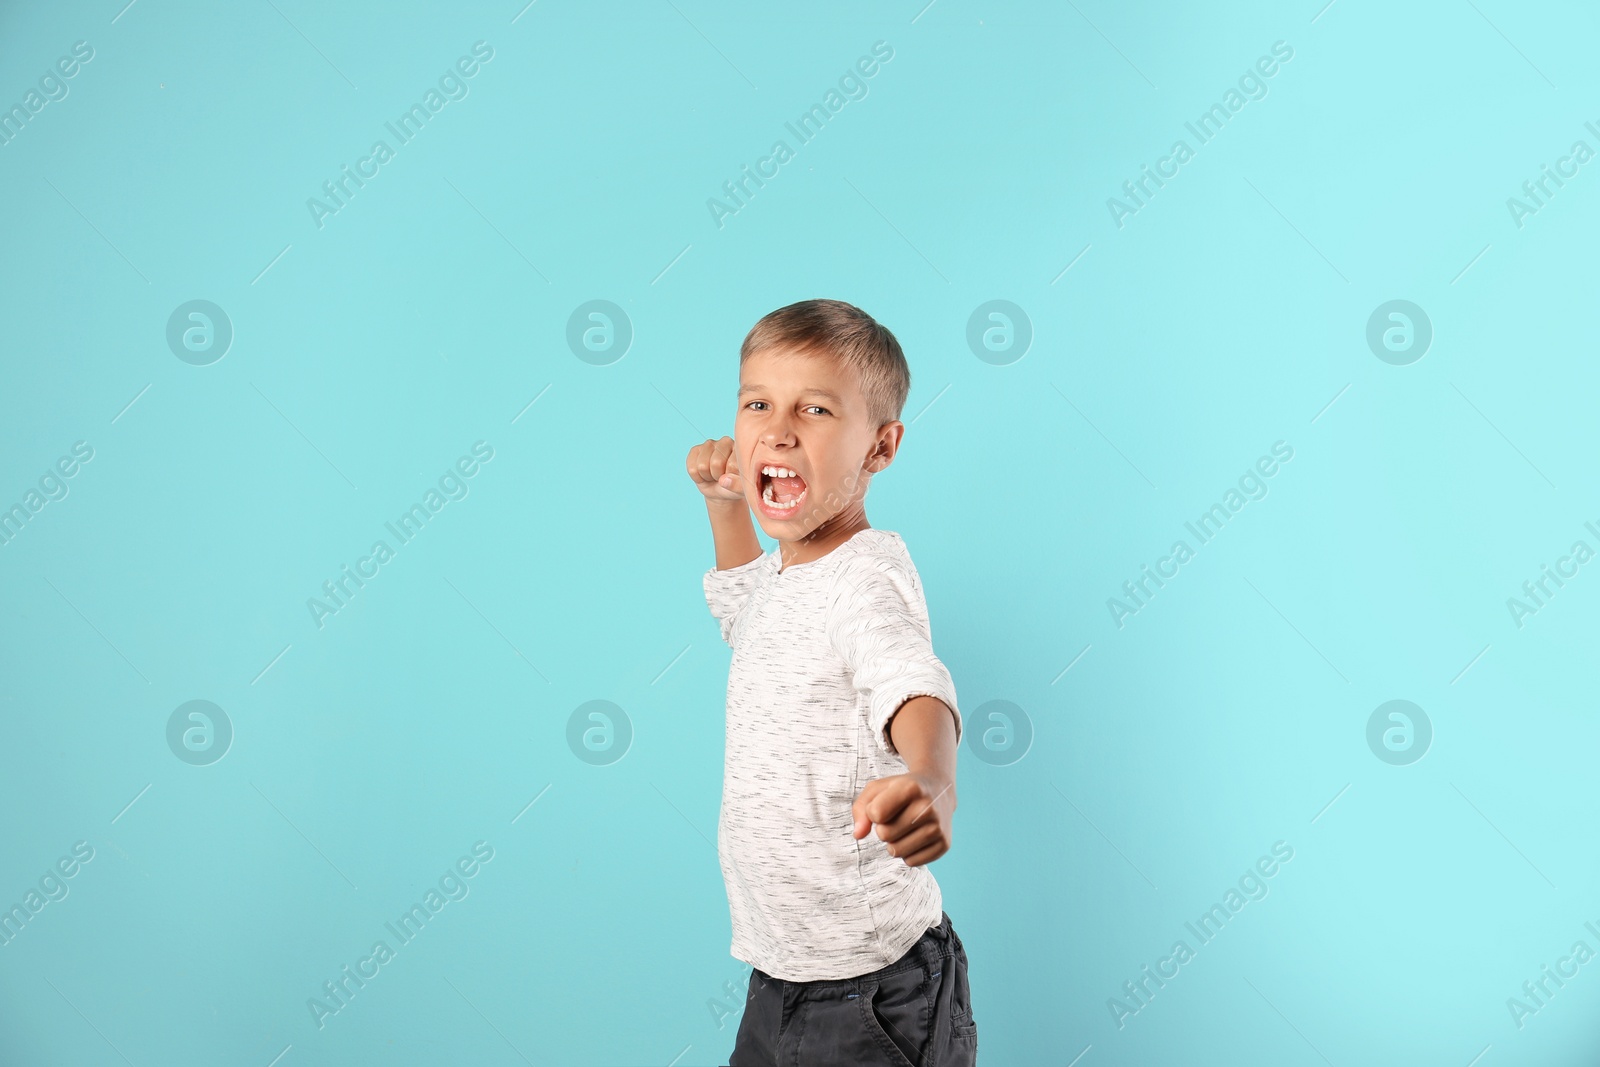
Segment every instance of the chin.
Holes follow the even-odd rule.
[[[756,515],[758,524],[767,535],[775,540],[790,541],[795,541],[804,537],[810,530],[797,521],[776,520],[768,517],[757,511]]]

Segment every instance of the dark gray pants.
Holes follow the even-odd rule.
[[[969,997],[966,953],[946,914],[942,913],[940,925],[931,928],[897,961],[879,970],[848,979],[801,982],[783,981],[753,967],[747,997],[729,1067],[975,1067],[978,1035]]]

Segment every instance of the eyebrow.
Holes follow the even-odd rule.
[[[820,396],[830,400],[837,404],[843,404],[843,399],[833,392],[817,387],[808,387],[801,390],[802,394]],[[752,392],[766,391],[768,387],[757,384],[747,384],[740,388],[738,395],[742,396]]]

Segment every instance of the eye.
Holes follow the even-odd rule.
[[[815,410],[823,412],[825,414],[829,414],[828,409],[815,405],[810,405],[807,410]]]
[[[745,408],[749,409],[752,405],[764,403],[763,401],[751,401],[746,404]]]

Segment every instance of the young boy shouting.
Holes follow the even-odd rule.
[[[895,336],[866,313],[840,300],[807,300],[770,312],[742,342],[735,435],[696,445],[686,467],[707,501],[717,564],[703,576],[706,600],[732,652],[727,696],[725,775],[717,841],[732,919],[732,956],[752,965],[749,993],[729,1062],[733,1066],[973,1065],[977,1040],[967,984],[967,959],[928,865],[950,849],[960,720],[952,678],[931,648],[931,630],[920,578],[898,533],[870,528],[863,508],[869,480],[893,461],[906,426],[898,420],[910,387],[909,369]],[[763,554],[750,514],[778,546]]]

